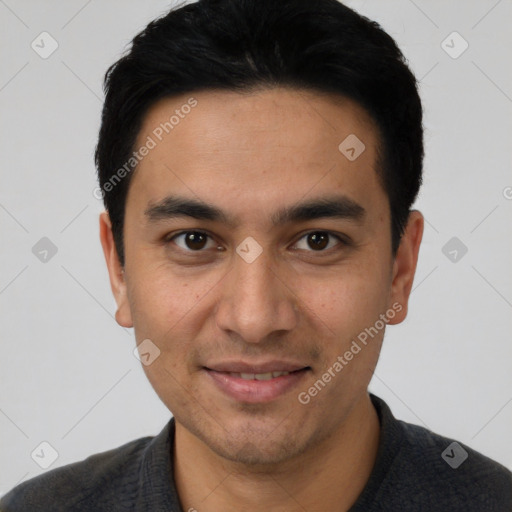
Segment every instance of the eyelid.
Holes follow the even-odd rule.
[[[299,236],[294,244],[294,246],[301,240],[307,236],[314,233],[322,233],[326,234],[330,237],[337,239],[339,243],[332,247],[331,248],[318,251],[310,250],[306,250],[306,252],[314,254],[322,255],[326,255],[336,250],[338,246],[349,246],[350,242],[347,237],[337,233],[329,230],[317,229],[312,229],[314,230],[309,230],[303,233]]]
[[[294,246],[301,240],[307,236],[314,233],[324,233],[331,237],[336,238],[341,246],[349,246],[351,243],[349,238],[347,237],[329,230],[315,229],[311,229],[300,234],[294,243]],[[196,233],[203,234],[218,244],[215,237],[207,231],[198,229],[189,229],[187,230],[183,230],[164,237],[165,244],[171,242],[179,236],[190,233]],[[318,251],[310,250],[305,252],[320,254],[326,254],[336,249],[337,246],[324,250]],[[184,249],[178,246],[181,251],[192,254],[197,253],[197,254],[206,252],[206,249],[202,249],[196,251]]]
[[[175,238],[190,233],[197,233],[205,235],[211,240],[215,241],[218,247],[218,243],[213,235],[211,235],[208,231],[197,229],[187,229],[189,230],[184,230],[171,234],[165,236],[163,241],[167,244],[173,242]],[[206,252],[206,249],[196,250],[196,251],[184,249],[181,247],[177,246],[179,250],[185,253],[193,254],[197,254],[201,253]]]

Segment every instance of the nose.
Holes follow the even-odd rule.
[[[291,331],[296,327],[298,320],[297,296],[294,292],[290,277],[278,271],[278,265],[272,263],[270,254],[265,249],[257,259],[249,263],[236,254],[234,258],[234,266],[223,281],[219,302],[216,309],[216,322],[218,327],[231,334],[235,333],[247,343],[262,343],[278,331]]]

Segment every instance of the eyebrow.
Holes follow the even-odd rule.
[[[324,218],[333,218],[350,220],[361,223],[367,211],[359,204],[353,200],[343,195],[335,196],[321,197],[280,209],[271,216],[271,223],[275,226]],[[232,228],[237,225],[236,219],[218,207],[195,199],[173,195],[167,197],[155,204],[150,204],[144,213],[150,222],[156,222],[181,217],[185,217],[222,223]]]

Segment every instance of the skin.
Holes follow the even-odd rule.
[[[307,404],[301,404],[296,396],[317,381],[350,346],[359,333],[372,325],[396,303],[403,307],[388,324],[401,323],[406,316],[423,230],[423,217],[419,211],[412,211],[396,257],[391,256],[390,206],[375,169],[378,134],[372,121],[358,105],[339,97],[282,88],[249,93],[207,91],[194,94],[199,104],[140,162],[130,184],[125,213],[125,265],[122,269],[115,248],[107,212],[100,215],[100,236],[117,305],[116,322],[125,327],[134,327],[137,343],[149,338],[161,350],[160,356],[144,369],[151,384],[176,419],[174,461],[176,486],[184,510],[213,511],[348,510],[365,486],[375,461],[379,439],[379,422],[367,389],[379,357],[384,328]],[[310,368],[299,386],[267,403],[239,403],[214,386],[202,367],[227,359],[259,360],[290,359]],[[274,226],[269,219],[278,208],[335,193],[345,195],[366,209],[363,220],[325,218]],[[184,217],[151,222],[143,212],[170,193],[208,202],[236,218],[236,226]],[[160,100],[147,112],[136,147],[192,95]],[[212,237],[199,254],[183,237],[165,242],[166,237],[191,229],[204,231]],[[235,252],[238,245],[250,235],[262,246],[262,254],[250,265]],[[337,148],[350,133],[365,143],[365,152],[351,162]],[[348,246],[331,237],[327,248],[319,250],[305,236],[312,231],[329,232],[351,238]]]

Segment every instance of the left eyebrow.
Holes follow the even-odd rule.
[[[336,196],[319,198],[282,209],[270,217],[274,226],[288,223],[301,222],[323,218],[336,218],[350,220],[360,222],[364,219],[366,211],[362,206],[346,196]]]
[[[366,211],[362,206],[353,200],[343,195],[338,195],[318,198],[281,209],[271,215],[271,223],[275,226],[291,223],[295,223],[324,218],[336,218],[355,221],[361,223],[364,219]],[[173,195],[167,197],[155,204],[149,206],[144,212],[146,217],[153,222],[180,217],[189,217],[200,220],[205,220],[223,223],[232,228],[237,225],[236,219],[216,206],[194,199]]]

